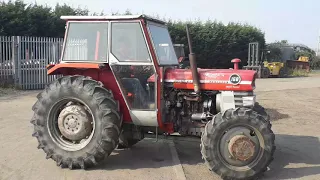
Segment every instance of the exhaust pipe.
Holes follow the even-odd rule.
[[[200,84],[198,72],[197,70],[196,57],[192,50],[192,45],[189,32],[188,25],[186,25],[186,29],[188,42],[189,50],[190,53],[189,54],[190,67],[192,72],[192,76],[193,80],[194,90],[196,94],[199,94],[200,90]]]

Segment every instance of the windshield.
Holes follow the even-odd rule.
[[[105,61],[107,60],[108,32],[108,22],[69,22],[67,32],[66,39],[63,56],[62,60],[67,61]]]
[[[158,60],[160,65],[178,65],[178,62],[173,45],[167,28],[163,26],[157,25],[150,23],[148,25],[151,35],[151,36]]]

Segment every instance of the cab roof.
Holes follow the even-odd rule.
[[[108,20],[131,20],[144,19],[155,22],[163,24],[167,24],[165,22],[159,19],[158,19],[142,14],[138,15],[126,15],[102,16],[61,16],[62,21],[63,20],[70,21],[91,21]]]

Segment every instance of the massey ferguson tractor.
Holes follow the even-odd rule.
[[[33,137],[37,138],[39,144],[38,148],[44,150],[47,159],[52,158],[57,165],[63,168],[75,169],[80,168],[85,169],[96,165],[117,148],[128,148],[143,139],[146,132],[157,129],[167,135],[175,133],[181,136],[196,136],[201,137],[200,151],[205,162],[209,169],[219,175],[224,179],[255,179],[264,173],[272,160],[275,149],[275,136],[272,130],[269,117],[262,106],[257,103],[254,92],[256,76],[256,71],[238,69],[239,58],[232,60],[235,69],[205,69],[197,68],[195,55],[192,51],[192,46],[188,30],[190,69],[182,69],[178,67],[179,63],[165,22],[142,15],[127,15],[123,16],[64,16],[60,18],[66,20],[66,30],[60,64],[47,65],[48,75],[59,75],[57,79],[51,83],[37,97],[37,101],[32,108],[34,112],[31,122],[34,126]]]

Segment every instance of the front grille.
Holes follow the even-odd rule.
[[[252,96],[254,95],[253,91],[246,91],[236,92],[235,90],[234,95],[235,105],[236,109],[238,107],[243,107],[243,101],[242,97],[247,96]]]

